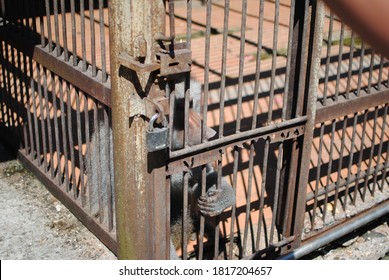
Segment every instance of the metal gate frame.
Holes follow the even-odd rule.
[[[291,61],[292,65],[287,104],[285,120],[280,123],[223,138],[169,153],[167,169],[168,175],[179,170],[185,170],[189,163],[194,167],[219,158],[225,147],[231,143],[237,144],[260,137],[285,140],[285,147],[283,151],[286,162],[280,185],[284,185],[284,205],[280,205],[278,209],[286,209],[280,216],[279,224],[283,226],[283,234],[286,239],[275,247],[281,247],[284,253],[298,247],[301,241],[301,237],[305,207],[306,188],[308,177],[309,158],[315,122],[316,110],[316,95],[318,80],[318,71],[320,63],[320,50],[322,39],[322,26],[324,6],[320,0],[311,7],[308,1],[301,1],[296,4],[295,9],[293,27],[293,44],[291,54]],[[134,92],[133,84],[127,82],[136,80],[136,74],[141,82],[144,76],[147,80],[151,75],[145,69],[155,62],[155,50],[148,48],[142,56],[146,58],[144,66],[136,68],[127,64],[134,72],[130,71],[124,80],[118,71],[123,65],[116,56],[125,50],[128,55],[139,61],[137,50],[142,48],[136,45],[139,40],[146,41],[146,46],[154,46],[156,37],[163,31],[164,24],[150,29],[144,27],[146,23],[140,20],[138,29],[138,23],[130,22],[141,11],[146,12],[146,17],[160,13],[162,19],[165,12],[163,8],[163,1],[145,1],[141,4],[133,2],[131,7],[123,5],[123,1],[111,1],[111,26],[126,26],[132,36],[124,39],[111,31],[112,44],[117,47],[113,48],[111,53],[112,65],[117,68],[113,72],[112,78],[113,90],[113,110],[114,122],[124,122],[114,126],[115,147],[124,152],[131,145],[132,151],[145,151],[145,138],[134,141],[130,141],[126,129],[128,124],[126,116],[133,116],[132,110],[138,113],[138,106],[145,108],[144,99],[139,101],[138,96],[124,97],[123,92]],[[155,169],[151,172],[142,167],[145,172],[142,177],[146,178],[151,175],[149,180],[141,180],[128,170],[128,159],[119,155],[115,159],[115,176],[117,193],[126,193],[119,188],[125,188],[125,181],[136,189],[128,191],[132,193],[137,189],[144,193],[151,188],[153,193],[162,192],[160,196],[169,205],[169,195],[163,191],[164,186],[158,186],[152,174],[157,171],[162,177],[164,173],[164,167]],[[144,230],[140,224],[147,225],[152,218],[143,217],[136,229],[127,226],[127,232],[119,230],[118,240],[119,248],[119,257],[130,257],[123,252],[130,252],[133,247],[144,246],[145,241],[138,241]],[[156,252],[168,252],[168,235],[161,235],[162,240]],[[142,128],[138,128],[134,121],[130,119],[130,129],[144,135],[148,123],[143,123]],[[155,159],[144,154],[134,159],[147,160],[141,163],[149,167]],[[169,232],[169,222],[164,219],[166,214],[164,211],[160,217],[155,216],[154,221],[162,221],[167,228],[164,232]],[[117,204],[117,213],[129,212],[124,205]],[[155,203],[155,197],[151,200],[145,196],[144,201]],[[152,95],[153,88],[150,88],[150,92],[145,92],[145,96]],[[137,198],[131,203],[140,203],[141,199]],[[150,258],[150,255],[142,255],[141,258]],[[141,250],[144,254],[148,254],[149,250]],[[145,207],[150,214],[152,208]],[[143,110],[140,115],[147,115]],[[292,163],[298,161],[298,166]],[[305,35],[310,34],[309,40]],[[140,219],[139,213],[135,218]],[[152,257],[159,258],[159,254]],[[127,15],[124,10],[130,11]],[[120,95],[122,99],[116,100]],[[167,158],[166,154],[161,158]]]
[[[291,0],[294,6],[291,30],[293,34],[288,56],[290,69],[289,81],[286,85],[287,101],[282,122],[227,136],[177,151],[161,151],[148,153],[146,146],[146,131],[155,106],[168,110],[168,101],[163,99],[161,87],[166,81],[159,82],[154,71],[162,68],[158,59],[160,42],[174,40],[174,27],[170,31],[170,36],[165,35],[165,13],[169,1],[169,13],[174,7],[172,1],[160,0],[109,0],[111,76],[107,76],[106,69],[97,70],[94,62],[89,68],[83,63],[78,64],[65,45],[63,56],[54,48],[51,38],[37,32],[37,27],[20,18],[13,12],[20,5],[23,9],[23,14],[29,12],[28,0],[13,1],[1,0],[3,24],[0,33],[2,44],[7,50],[0,58],[2,67],[13,74],[15,93],[0,95],[1,120],[7,125],[0,127],[4,132],[14,125],[10,141],[18,144],[18,159],[29,169],[93,232],[121,259],[168,259],[170,255],[170,200],[169,175],[214,161],[220,162],[226,147],[264,138],[280,143],[283,161],[278,179],[280,183],[279,197],[274,224],[281,228],[283,240],[270,245],[279,250],[277,254],[289,258],[297,258],[368,222],[389,212],[387,201],[350,219],[344,226],[337,226],[327,231],[332,233],[330,238],[325,238],[326,230],[307,240],[302,239],[306,209],[309,168],[315,125],[339,117],[389,102],[389,91],[386,87],[371,90],[369,94],[363,93],[357,97],[341,98],[332,104],[320,105],[317,101],[321,46],[323,35],[324,5],[322,1],[303,1]],[[46,98],[47,86],[34,84],[32,66],[33,62],[46,73],[64,80],[78,91],[88,94],[101,106],[111,107],[114,145],[116,229],[111,223],[107,228],[86,211],[84,201],[61,183],[60,176],[47,166],[46,160],[35,158],[33,142],[26,139],[27,129],[16,115],[25,115],[24,107],[14,103],[22,103],[30,91],[35,92],[34,86],[39,86],[36,98]],[[34,12],[51,15],[49,0],[43,0]],[[3,76],[3,91],[13,91],[10,76]],[[61,0],[61,9],[69,11],[74,15],[74,0],[68,6]],[[23,28],[31,29],[36,32],[27,44]],[[185,60],[174,60],[174,65],[184,66],[191,63]],[[263,258],[264,252],[256,252],[246,258]],[[99,17],[105,1],[98,0]],[[35,135],[39,126],[37,118],[28,122],[35,123]],[[170,28],[175,23],[170,12]],[[16,79],[19,79],[20,89],[16,89]],[[41,14],[40,25],[44,26]],[[12,50],[8,58],[8,49]],[[76,36],[73,29],[72,38]],[[42,119],[42,126],[46,125]]]

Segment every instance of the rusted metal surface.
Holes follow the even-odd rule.
[[[386,149],[388,140],[387,129],[387,113],[389,100],[384,75],[388,63],[384,58],[377,55],[355,33],[342,23],[338,23],[334,15],[330,13],[324,25],[328,25],[328,33],[325,33],[327,45],[322,47],[327,48],[326,57],[322,66],[319,91],[314,139],[318,149],[312,151],[311,156],[312,165],[309,177],[303,237],[305,245],[299,253],[322,242],[329,242],[325,236],[338,236],[347,228],[351,220],[357,220],[367,211],[373,215],[380,211],[380,206],[374,206],[388,198],[387,178],[386,171],[388,158]],[[329,56],[337,49],[339,53],[334,59]],[[338,61],[335,65],[329,61]]]
[[[312,54],[310,67],[308,67],[309,71],[309,79],[308,96],[306,102],[306,114],[308,118],[305,132],[303,145],[300,171],[298,184],[299,184],[296,194],[296,206],[294,227],[293,232],[296,237],[296,242],[291,246],[295,248],[299,246],[301,241],[303,229],[304,229],[303,219],[305,211],[304,203],[307,190],[308,174],[305,170],[309,170],[310,159],[316,112],[317,88],[319,77],[319,73],[320,57],[323,34],[324,4],[323,2],[319,0],[316,4],[317,5],[316,10],[313,10],[314,18],[314,22],[313,29],[311,29],[312,39]]]
[[[147,129],[147,122],[142,116],[147,115],[144,111],[137,115],[130,117],[137,103],[142,104],[142,98],[155,89],[147,87],[148,80],[153,78],[154,73],[137,73],[133,71],[120,71],[121,60],[118,56],[121,52],[134,57],[135,47],[135,40],[138,36],[143,38],[147,46],[146,56],[142,58],[146,64],[155,62],[155,48],[157,43],[154,37],[157,32],[164,32],[164,4],[162,0],[152,1],[129,1],[111,1],[109,9],[110,15],[110,35],[112,94],[112,106],[113,142],[115,149],[114,157],[116,210],[117,216],[118,250],[118,257],[122,259],[159,259],[168,258],[170,245],[168,235],[169,213],[165,205],[169,193],[165,186],[163,154],[147,154],[145,137]],[[125,34],[120,30],[127,30]],[[138,16],[143,13],[143,17]]]
[[[339,97],[337,102],[331,101],[332,100],[327,101],[326,105],[318,104],[317,111],[316,119],[316,123],[322,123],[328,120],[337,118],[357,112],[361,111],[367,108],[371,108],[389,102],[389,90],[386,89],[386,87],[382,86],[380,91],[374,88],[373,88],[368,92],[361,92],[359,96],[351,95],[347,98],[343,96]]]
[[[299,248],[326,242],[326,231],[335,236],[352,216],[362,212],[388,197],[388,118],[387,60],[379,56],[333,14],[322,17],[322,1],[254,1],[208,1],[200,6],[196,1],[126,0],[105,1],[39,0],[33,5],[27,0],[3,0],[0,6],[3,21],[0,27],[1,53],[0,129],[9,142],[16,143],[21,161],[29,168],[120,258],[165,259],[170,257],[170,205],[181,203],[183,212],[189,214],[192,202],[187,195],[195,183],[192,174],[197,171],[202,195],[206,194],[209,166],[215,171],[215,187],[219,188],[223,179],[230,184],[237,201],[213,221],[213,234],[209,235],[209,219],[201,215],[194,230],[198,240],[189,240],[192,225],[183,218],[179,234],[181,247],[176,253],[183,259],[273,258]],[[156,115],[155,127],[170,129],[169,144],[180,142],[180,147],[150,153],[146,151],[148,123]],[[182,196],[171,202],[172,176],[182,174]],[[115,190],[111,164],[112,147],[109,134],[95,132],[112,130],[114,135]],[[91,152],[97,146],[100,151],[90,170]],[[199,108],[193,108],[196,89],[201,100]],[[181,140],[172,139],[175,132]],[[199,90],[193,80],[199,80]],[[174,131],[178,125],[182,131]]]

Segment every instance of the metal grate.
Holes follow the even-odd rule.
[[[327,10],[323,20],[321,1],[270,0],[148,1],[119,3],[112,0],[110,14],[118,15],[113,19],[108,16],[108,0],[35,0],[1,0],[0,101],[0,128],[5,138],[19,149],[19,158],[113,251],[126,256],[126,239],[135,242],[136,255],[150,258],[165,257],[172,235],[177,235],[177,256],[183,259],[213,259],[271,258],[288,253],[310,239],[387,200],[388,138],[388,61],[378,55],[351,30]],[[141,110],[155,103],[169,122],[170,149],[156,153],[128,149],[144,139],[150,117]],[[235,195],[235,203],[216,218],[203,217],[196,212],[197,197],[190,194],[195,185],[203,195],[213,179],[216,190],[227,183]],[[113,153],[117,164],[124,166],[116,175],[130,185],[113,189]],[[190,65],[191,72],[168,71],[162,67],[174,67],[181,64]],[[130,166],[138,169],[133,177],[126,175],[134,170],[127,166],[134,153],[140,158]],[[169,231],[170,221],[175,222],[175,206],[183,219]],[[134,194],[132,187],[144,182],[148,187]],[[167,57],[181,52],[191,62]],[[117,140],[121,147],[112,147],[116,124]],[[136,13],[145,14],[134,22],[130,15]],[[178,196],[172,186],[181,180]],[[171,64],[161,65],[162,56]],[[153,19],[139,27],[146,17]]]

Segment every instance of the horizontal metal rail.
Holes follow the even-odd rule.
[[[360,96],[350,95],[348,99],[340,95],[338,101],[326,101],[328,102],[326,106],[319,104],[317,106],[316,124],[324,122],[328,120],[332,120],[347,115],[380,105],[384,104],[389,102],[389,89],[379,91],[376,89],[372,88],[370,92],[371,93],[361,92]]]
[[[284,130],[294,129],[298,129],[305,124],[307,120],[306,116],[300,117],[274,124],[269,125],[265,127],[262,127],[243,132],[239,132],[235,134],[227,136],[214,140],[183,149],[170,152],[170,159],[173,159],[193,154],[198,153],[211,149],[220,148],[232,145],[240,145],[247,141],[257,138],[265,138],[273,134],[275,136],[271,140],[277,141],[279,140],[290,139],[300,135],[289,135],[289,137],[280,135],[280,139],[276,133],[280,132],[281,135]],[[300,133],[304,131],[298,131]]]
[[[111,104],[111,84],[109,78],[106,83],[102,83],[98,77],[99,75],[93,77],[92,70],[82,71],[82,62],[80,62],[74,67],[72,58],[66,61],[55,56],[55,52],[50,52],[48,47],[44,48],[40,47],[34,40],[32,37],[27,37],[21,32],[16,32],[6,27],[0,27],[0,39],[4,41],[9,45],[25,54],[43,66],[69,82],[82,91],[90,95],[105,105],[110,106]]]
[[[386,201],[355,216],[351,218],[344,222],[340,223],[328,230],[324,231],[313,237],[304,241],[301,246],[289,253],[277,259],[282,260],[289,260],[298,259],[344,236],[365,225],[366,225],[383,216],[389,214],[389,200]]]
[[[176,151],[172,151],[170,154],[170,162],[168,166],[167,174],[170,175],[179,172],[181,172],[188,168],[193,168],[210,162],[214,160],[217,160],[221,153],[223,153],[225,148],[229,146],[243,146],[243,144],[249,141],[258,141],[259,138],[268,139],[272,142],[277,142],[302,136],[305,130],[305,123],[307,119],[305,116],[279,123],[227,136],[214,140]]]

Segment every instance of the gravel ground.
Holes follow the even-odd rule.
[[[0,207],[0,259],[36,259],[40,260],[49,259],[89,259],[112,260],[116,259],[115,255],[110,251],[71,213],[54,197],[48,192],[44,186],[11,155],[7,152],[0,141],[0,203],[3,207]],[[389,259],[389,218],[387,217],[358,231],[304,258],[306,259],[324,260],[359,259]]]
[[[115,255],[107,248],[89,231],[85,228],[77,218],[54,197],[44,187],[31,173],[23,168],[20,163],[7,153],[4,147],[0,142],[0,206],[0,253],[0,259],[36,259],[40,260],[49,259],[116,259]]]
[[[389,217],[383,217],[375,222],[350,234],[319,250],[310,255],[305,257],[305,259],[326,260],[389,260]]]

